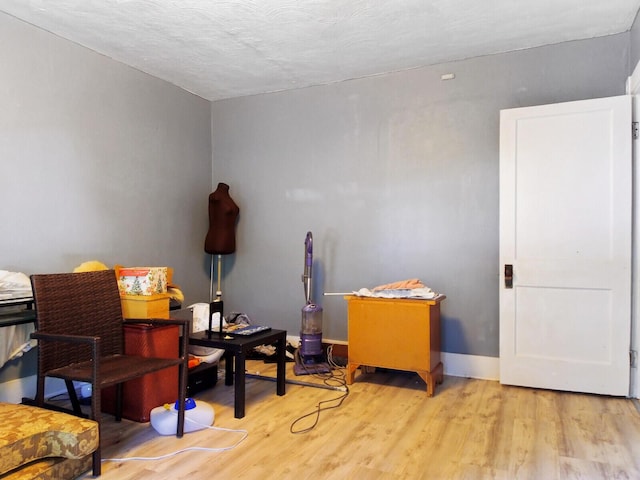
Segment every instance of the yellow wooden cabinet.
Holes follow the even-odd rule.
[[[441,383],[443,378],[443,367],[440,356],[441,350],[440,325],[440,303],[447,297],[440,295],[431,300],[413,299],[389,299],[372,297],[344,296],[348,303],[348,352],[347,383],[352,385],[358,366],[369,366],[417,372],[426,383],[428,396],[433,396],[435,389],[435,383]]]

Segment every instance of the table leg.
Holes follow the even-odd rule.
[[[234,389],[235,395],[234,403],[235,407],[235,418],[243,418],[245,415],[245,376],[246,370],[245,351],[236,353],[235,358],[235,385]]]
[[[233,385],[234,360],[234,356],[232,352],[226,350],[224,354],[225,364],[225,385]]]
[[[285,394],[286,372],[286,335],[283,335],[276,343],[277,365],[277,395],[281,396]]]

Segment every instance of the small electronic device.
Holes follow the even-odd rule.
[[[240,328],[227,332],[231,335],[236,336],[247,336],[255,334],[261,332],[267,331],[272,328],[268,326],[254,325],[250,325],[245,327]]]

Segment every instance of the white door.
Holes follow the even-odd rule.
[[[505,384],[623,396],[629,395],[629,362],[631,295],[631,221],[632,217],[631,120],[631,96],[624,96],[501,111],[500,159],[500,381]]]

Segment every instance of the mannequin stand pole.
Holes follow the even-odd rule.
[[[211,258],[210,293],[209,314],[209,327],[207,333],[209,340],[212,336],[212,322],[214,313],[219,313],[219,336],[223,337],[223,306],[221,286],[222,254],[217,256],[217,283],[216,298],[213,300],[213,279],[214,267],[213,254]]]
[[[210,287],[209,298],[209,302],[210,304],[213,300],[213,286],[214,268],[213,255],[211,255],[210,264]]]

